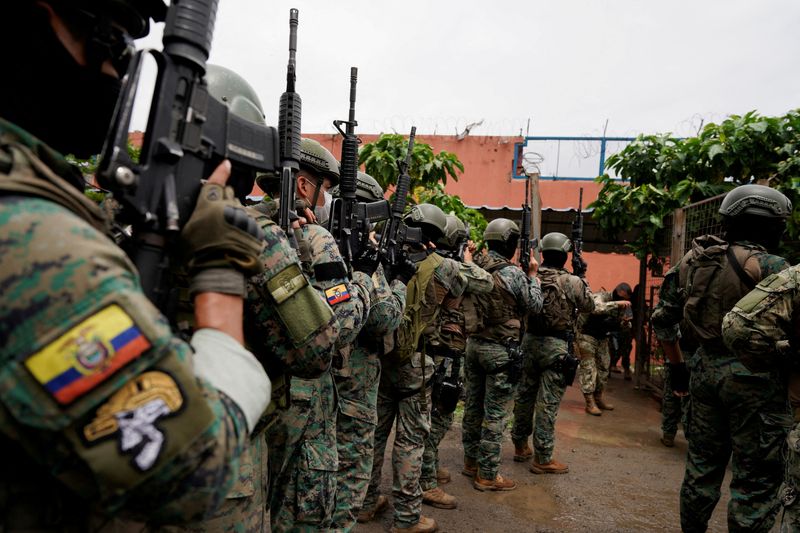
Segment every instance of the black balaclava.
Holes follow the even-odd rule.
[[[551,250],[542,251],[542,256],[543,260],[542,265],[543,267],[554,268],[558,269],[563,268],[566,263],[567,257],[567,253],[562,251]]]

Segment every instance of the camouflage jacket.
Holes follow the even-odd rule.
[[[583,313],[579,316],[578,325],[580,333],[592,336],[598,338],[603,338],[611,331],[619,331],[622,327],[622,319],[624,315],[625,309],[620,303],[612,300],[612,293],[608,291],[600,291],[592,294],[592,298],[594,302],[594,309],[588,313]]]
[[[475,296],[489,294],[494,289],[494,277],[474,263],[470,262],[461,262],[459,275],[467,279],[467,285],[463,294],[456,297],[449,295],[445,297],[438,319],[437,330],[429,341],[429,351],[435,353],[435,346],[439,344],[446,346],[447,350],[463,353],[466,347],[467,336],[477,328],[479,318]]]
[[[235,478],[238,456],[249,431],[242,412],[229,398],[193,375],[190,346],[172,334],[167,321],[142,293],[136,270],[124,253],[104,234],[107,224],[99,209],[82,194],[82,176],[60,155],[20,129],[0,119],[0,288],[0,450],[0,482],[1,506],[35,514],[33,529],[88,527],[86,521],[92,510],[146,517],[154,523],[195,519],[219,503]],[[35,496],[31,509],[24,496],[30,489]],[[159,404],[159,410],[143,412],[142,407]]]

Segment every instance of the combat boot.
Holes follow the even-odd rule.
[[[529,469],[533,474],[564,474],[569,472],[568,466],[552,459],[548,463],[539,464],[534,458]]]
[[[515,442],[514,445],[515,449],[513,461],[517,462],[525,462],[529,460],[533,455],[533,451],[526,440],[525,444],[520,445]]]
[[[420,516],[419,522],[412,526],[405,528],[392,527],[390,531],[393,533],[432,533],[438,530],[438,526],[434,519],[423,516]]]
[[[423,494],[423,503],[442,509],[457,509],[457,499],[453,496],[445,492],[442,488],[437,486],[436,488],[424,491]]]
[[[496,476],[494,480],[486,480],[481,478],[478,473],[473,481],[473,487],[480,491],[508,491],[516,489],[516,484],[513,480],[505,478],[498,474]]]
[[[585,409],[586,413],[596,416],[601,416],[602,412],[596,405],[594,396],[591,394],[584,394],[585,400]]]
[[[357,523],[366,523],[372,521],[376,515],[381,513],[388,505],[388,498],[383,495],[379,495],[376,504],[371,508],[362,508],[357,515]]]
[[[632,379],[632,374],[630,368],[625,368],[624,371],[624,380],[629,381],[633,380]]]
[[[449,483],[451,480],[451,475],[448,469],[442,467],[438,467],[436,475],[438,485],[443,485]]]
[[[462,470],[462,474],[469,477],[473,477],[477,474],[478,466],[477,460],[471,458],[465,457],[464,460],[464,466]]]
[[[599,391],[594,393],[594,399],[596,406],[602,410],[606,410],[610,411],[615,409],[613,405],[608,403],[603,400],[603,391]]]

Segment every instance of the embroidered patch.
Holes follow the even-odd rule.
[[[350,299],[350,295],[348,290],[345,284],[340,284],[325,290],[325,293],[328,303],[332,306],[342,302],[348,301]]]
[[[150,348],[151,344],[135,324],[130,316],[118,305],[113,304],[87,318],[52,342],[25,360],[24,364],[38,382],[62,405],[68,404],[90,391],[128,363]]]
[[[185,403],[178,385],[170,375],[159,371],[149,371],[138,376],[127,383],[107,400],[97,411],[94,419],[83,428],[83,438],[90,445],[105,438],[118,435],[120,452],[133,454],[133,465],[142,472],[150,469],[155,463],[165,442],[165,434],[155,425],[159,419],[176,414]]]

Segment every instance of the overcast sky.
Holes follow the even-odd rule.
[[[777,115],[800,105],[800,3],[796,0],[531,0],[527,1],[477,0],[333,1],[221,0],[210,60],[239,72],[255,87],[266,110],[268,123],[277,125],[278,98],[285,88],[289,7],[300,9],[297,89],[303,100],[303,132],[333,132],[331,120],[348,116],[349,66],[359,67],[357,114],[360,133],[407,132],[413,123],[421,133],[453,134],[482,119],[472,135],[517,135],[525,132],[530,117],[530,135],[599,135],[608,119],[607,135],[635,135],[641,132],[672,132],[678,135],[692,135],[700,124],[755,109],[764,114]],[[138,45],[160,48],[160,28]]]

